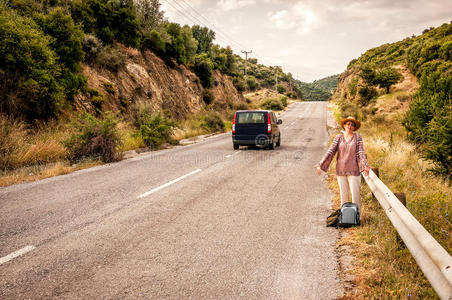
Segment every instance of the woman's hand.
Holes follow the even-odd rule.
[[[321,175],[322,170],[321,170],[320,166],[316,166],[313,168],[316,168],[317,174],[320,175]]]
[[[366,168],[364,172],[364,174],[367,178],[369,176],[369,172],[371,167],[370,166],[366,166]]]

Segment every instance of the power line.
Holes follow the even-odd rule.
[[[229,40],[233,42],[241,48],[247,48],[240,43],[239,43],[229,36],[223,31],[214,24],[211,22],[194,8],[188,3],[184,0],[180,0],[184,3],[190,8],[199,16],[203,19],[215,29],[224,36],[228,38]],[[175,0],[176,2],[178,1],[176,0]]]
[[[186,8],[176,1],[173,2],[180,8],[178,8],[172,4],[169,0],[164,0],[165,4],[166,3],[174,9],[181,15],[183,15],[189,22],[193,22],[195,24],[199,24],[208,27],[204,22],[200,20],[196,17],[186,10]],[[231,44],[228,37],[224,38],[220,37],[217,37],[218,40],[224,42],[226,45]],[[237,45],[234,46],[241,48],[240,45],[235,44]]]

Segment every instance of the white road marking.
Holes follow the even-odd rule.
[[[17,257],[25,254],[35,249],[37,247],[30,245],[16,251],[8,255],[1,258],[0,259],[0,265],[1,265]]]
[[[201,171],[201,169],[197,169],[197,170],[191,172],[187,174],[173,180],[165,184],[155,188],[139,196],[138,199],[146,197],[154,193],[179,181],[197,173]]]
[[[238,151],[236,151],[235,154],[238,154],[242,151],[240,150]]]
[[[224,156],[227,158],[231,157],[233,155],[226,155],[228,156]]]

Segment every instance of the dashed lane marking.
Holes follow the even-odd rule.
[[[201,171],[201,169],[197,169],[187,174],[173,180],[167,183],[153,189],[139,196],[138,195],[138,199],[147,197],[148,196],[152,194],[177,182],[184,179]]]
[[[29,245],[14,252],[6,256],[0,258],[0,265],[1,265],[15,258],[25,254],[35,249],[37,247],[30,245]]]

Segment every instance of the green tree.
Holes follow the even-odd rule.
[[[207,55],[206,53],[202,53],[195,56],[194,61],[193,70],[198,77],[201,81],[202,86],[205,88],[210,88],[212,84],[213,63]]]
[[[386,67],[378,72],[375,78],[374,83],[382,88],[385,88],[387,93],[389,93],[390,87],[391,86],[396,83],[400,81],[403,77],[398,71],[393,68],[389,67]]]
[[[18,15],[0,3],[0,83],[0,111],[19,117],[24,117],[29,121],[36,119],[48,119],[56,114],[64,99],[61,86],[57,79],[60,75],[60,67],[57,61],[58,57],[51,47],[52,39],[43,33],[34,21],[29,18]]]
[[[158,33],[161,27],[162,27],[165,20],[164,17],[164,12],[159,9],[161,5],[159,0],[136,0],[137,14],[141,28],[145,32],[150,32],[154,30]]]
[[[377,75],[375,71],[372,67],[367,64],[366,64],[362,66],[360,71],[360,75],[368,85],[375,85],[375,79]]]
[[[102,0],[74,0],[72,3],[71,13],[74,20],[77,24],[82,24],[83,28],[86,33],[94,33],[106,44],[112,44],[115,40],[126,45],[137,48],[140,45],[141,33],[139,22],[136,13],[136,9],[133,0],[120,0],[116,1]]]
[[[206,53],[211,56],[211,49],[213,42],[215,38],[215,32],[206,27],[202,27],[198,25],[194,25],[191,29],[192,29],[193,37],[198,41],[198,45],[196,53],[198,54],[202,53]]]
[[[191,63],[193,60],[197,50],[198,46],[198,42],[193,36],[191,28],[186,25],[181,28],[181,33],[184,44],[186,59],[187,63]]]
[[[51,44],[52,47],[58,56],[58,62],[62,65],[61,70],[61,82],[64,86],[67,98],[72,100],[77,91],[84,88],[86,84],[86,80],[82,75],[78,73],[80,69],[80,63],[84,57],[84,53],[82,47],[82,43],[84,35],[81,29],[75,25],[70,15],[66,14],[61,7],[53,9],[48,15],[39,14],[35,15],[35,19],[45,33],[53,37]]]
[[[142,45],[142,49],[148,49],[152,51],[158,55],[162,57],[164,57],[166,49],[166,44],[164,40],[162,39],[160,34],[155,30],[151,30],[150,32],[144,32],[143,36]]]
[[[166,32],[170,35],[171,39],[170,43],[166,44],[166,55],[176,59],[178,63],[183,64],[190,63],[193,59],[196,52],[197,46],[197,41],[193,37],[190,26],[181,27],[178,23],[168,23],[166,26]]]

